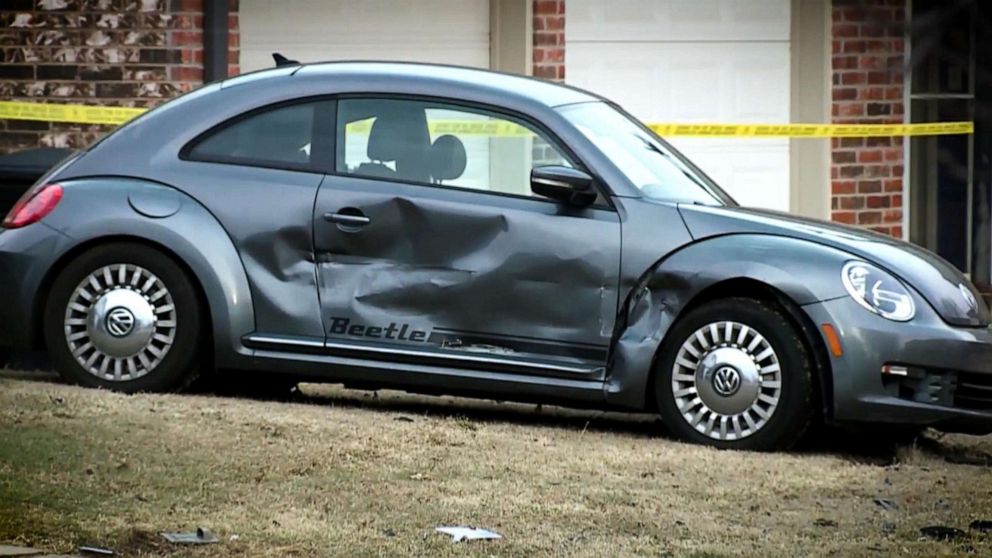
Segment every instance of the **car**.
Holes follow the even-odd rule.
[[[13,208],[0,231],[0,343],[14,349],[46,349],[59,372],[72,383],[124,392],[183,390],[204,375],[238,383],[265,371],[283,379],[334,382],[362,389],[385,388],[656,414],[682,440],[730,449],[773,450],[792,447],[816,422],[924,427],[979,433],[992,432],[992,338],[989,309],[967,277],[930,252],[887,236],[776,212],[742,208],[691,162],[615,104],[592,93],[535,79],[469,68],[403,63],[341,62],[282,66],[210,84],[156,107],[49,171]]]
[[[43,147],[21,151],[0,156],[0,214],[6,215],[16,202],[33,184],[40,177],[53,166],[70,155],[72,151],[68,149]]]

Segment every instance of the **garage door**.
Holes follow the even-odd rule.
[[[445,63],[481,67],[489,67],[489,2],[454,0],[295,0],[280,2],[268,0],[241,0],[239,9],[241,42],[241,68],[243,72],[272,67],[271,53],[279,52],[290,58],[305,62],[339,60],[394,60]]]
[[[613,99],[644,121],[691,123],[788,123],[790,115],[790,0],[569,0],[566,21],[566,81]],[[789,210],[789,140],[671,138],[672,142],[743,205]]]

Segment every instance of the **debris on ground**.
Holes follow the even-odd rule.
[[[838,525],[836,521],[829,519],[823,518],[819,518],[814,521],[814,526],[821,527],[837,527]]]
[[[882,532],[886,534],[891,534],[895,532],[896,528],[896,524],[891,522],[884,522],[882,525]]]
[[[473,527],[458,526],[456,527],[437,527],[434,531],[445,534],[450,535],[455,543],[465,540],[491,540],[502,539],[501,535],[492,531]]]
[[[411,423],[415,422],[414,419],[406,416],[398,416],[393,419],[393,420],[401,422],[407,422]]]
[[[162,533],[162,536],[168,541],[175,544],[211,544],[219,542],[219,539],[208,530],[203,528],[197,528],[196,532],[174,533]]]
[[[986,533],[992,532],[992,520],[974,520],[969,526],[970,529]]]
[[[895,501],[891,499],[887,498],[879,497],[874,497],[874,503],[883,509],[887,511],[892,511],[897,509],[898,507]]]
[[[80,546],[78,550],[80,553],[87,554],[99,555],[104,556],[114,556],[114,551],[110,549],[106,548],[91,546]]]
[[[920,532],[924,537],[936,540],[945,541],[951,540],[967,536],[965,532],[960,529],[944,526],[929,526],[920,529]]]

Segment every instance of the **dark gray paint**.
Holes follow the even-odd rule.
[[[204,290],[214,327],[218,367],[280,371],[367,387],[392,386],[432,393],[455,392],[492,397],[640,410],[650,401],[652,363],[671,325],[711,287],[743,278],[769,288],[814,327],[826,321],[837,325],[848,353],[821,363],[837,420],[886,420],[992,429],[991,414],[912,404],[888,396],[880,389],[879,366],[908,359],[989,374],[988,309],[967,312],[958,302],[958,283],[974,288],[959,274],[926,251],[849,229],[766,212],[662,203],[645,199],[616,166],[555,109],[565,104],[602,101],[595,95],[534,80],[468,69],[402,64],[344,63],[280,68],[212,84],[163,105],[121,128],[53,177],[66,185],[66,199],[43,223],[0,233],[0,290],[13,296],[0,310],[0,341],[17,346],[36,345],[37,311],[49,272],[76,249],[111,238],[141,238],[170,250],[188,266]],[[215,125],[252,109],[294,99],[351,94],[417,95],[497,107],[544,125],[603,186],[613,209],[576,210],[543,201],[303,172],[181,160],[181,147]],[[842,288],[839,268],[850,258],[866,259],[890,270],[919,292],[919,316],[908,325],[889,322],[855,305]],[[329,317],[339,314],[369,328],[403,320],[431,334],[424,346],[327,335]],[[357,206],[373,219],[365,230],[347,233],[322,215]],[[810,343],[823,345],[818,331],[811,330]]]

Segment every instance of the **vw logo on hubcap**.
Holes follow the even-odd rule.
[[[739,372],[734,367],[726,366],[717,370],[713,377],[713,386],[715,391],[720,395],[725,397],[729,397],[735,394],[741,388],[741,377]]]
[[[120,338],[129,335],[133,330],[135,323],[135,318],[131,311],[123,307],[118,307],[113,309],[107,314],[106,321],[106,329],[112,336]]]

